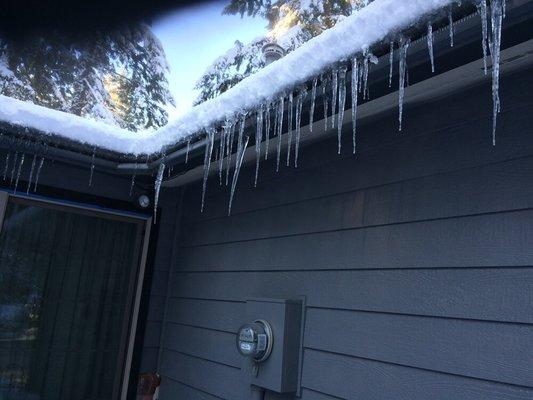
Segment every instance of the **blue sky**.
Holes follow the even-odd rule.
[[[156,35],[161,41],[167,56],[171,69],[169,77],[170,89],[176,101],[176,109],[169,110],[170,119],[182,114],[189,109],[197,95],[193,88],[196,82],[209,65],[220,55],[233,46],[236,39],[246,43],[257,37],[265,34],[267,22],[261,18],[241,18],[237,16],[222,15],[222,11],[228,1],[215,1],[188,8],[183,8],[166,14],[154,22],[152,29]]]

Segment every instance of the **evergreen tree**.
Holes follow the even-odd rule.
[[[0,93],[55,109],[98,120],[132,130],[160,127],[167,122],[168,116],[164,108],[166,104],[173,104],[166,76],[168,69],[165,54],[159,41],[146,24],[133,24],[108,32],[95,32],[90,38],[67,36],[59,32],[49,33],[46,37],[30,36],[14,40],[6,37],[0,41]]]
[[[247,46],[237,41],[234,47],[214,62],[201,77],[196,86],[200,93],[195,103],[199,103],[215,97],[232,87],[246,77],[264,67],[261,52],[262,46],[269,42],[275,42],[284,48],[286,52],[292,51],[311,38],[332,27],[339,21],[370,2],[369,0],[236,0],[230,0],[223,13],[266,18],[268,22],[269,32],[265,37],[256,39]]]

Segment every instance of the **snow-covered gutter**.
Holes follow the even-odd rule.
[[[405,30],[459,0],[377,0],[308,42],[285,57],[244,80],[218,97],[198,105],[178,119],[155,131],[131,132],[65,113],[41,107],[0,95],[0,121],[25,128],[35,129],[44,134],[59,136],[86,146],[123,154],[140,155],[164,153],[166,149],[172,148],[199,134],[205,134],[205,130],[221,125],[227,120],[232,120],[248,111],[253,110],[301,84],[308,81],[336,63],[346,60],[365,51],[386,39],[391,35]]]

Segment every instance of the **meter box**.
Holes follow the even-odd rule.
[[[252,299],[247,301],[246,308],[247,323],[240,328],[236,336],[236,348],[243,357],[242,369],[246,379],[252,385],[280,393],[290,393],[298,391],[299,377],[301,347],[303,304],[302,300],[277,299]]]

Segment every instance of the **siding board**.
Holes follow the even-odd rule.
[[[176,324],[167,324],[166,329],[164,347],[171,350],[209,360],[235,367],[240,367],[241,361],[241,356],[239,355],[235,345],[235,335],[232,333],[217,331],[208,329]]]
[[[178,273],[173,275],[172,292],[183,296],[235,301],[253,297],[282,298],[305,294],[308,306],[368,311],[497,321],[533,323],[533,297],[533,268],[511,268],[463,269],[454,269],[365,270],[327,271],[240,272]]]
[[[306,350],[303,377],[303,386],[325,393],[330,393],[343,399],[388,400],[392,399],[399,400],[425,399],[442,400],[458,399],[465,400],[526,400],[532,398],[533,392],[532,388],[527,388],[439,373],[369,360],[328,353]]]
[[[206,393],[218,396],[226,400],[249,400],[250,394],[250,388],[244,382],[241,370],[216,363],[182,354],[165,350],[162,359],[162,369],[165,375],[182,383]]]
[[[509,324],[399,315],[381,314],[319,309],[308,309],[306,318],[305,347],[414,367],[518,385],[533,387],[533,365],[529,351],[533,346],[533,325]]]
[[[236,302],[216,301],[197,299],[171,298],[169,301],[169,308],[167,318],[168,322],[178,323],[191,326],[235,333],[242,323],[245,311],[245,302]]]
[[[187,247],[223,242],[230,242],[323,231],[402,223],[422,220],[452,217],[495,212],[533,207],[533,156],[500,163],[447,173],[437,176],[431,176],[306,201],[230,216],[221,224],[219,219],[200,221],[190,226],[181,244]],[[518,187],[523,188],[513,196],[506,195]],[[272,218],[273,213],[283,217]],[[313,218],[306,218],[312,214]]]
[[[443,267],[525,266],[533,265],[533,209],[514,212],[480,215],[459,218],[435,220],[311,234],[203,246],[199,248],[182,248],[178,266],[183,270],[267,270],[316,269]]]

